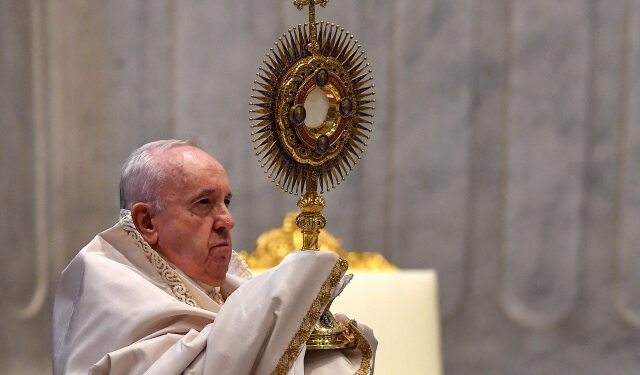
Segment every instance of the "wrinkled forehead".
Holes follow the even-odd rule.
[[[191,146],[179,146],[166,151],[159,157],[163,171],[163,187],[162,191],[168,192],[171,190],[199,189],[208,184],[217,184],[224,185],[224,188],[228,189],[228,183],[226,173],[221,164],[206,152],[198,148]]]

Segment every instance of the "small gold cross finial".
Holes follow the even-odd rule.
[[[313,0],[313,4],[310,4],[310,0],[294,0],[293,3],[297,8],[299,10],[303,10],[304,6],[315,5],[319,5],[325,8],[329,0]]]
[[[319,5],[325,8],[329,0],[294,0],[293,3],[296,6],[298,10],[302,10],[304,6],[308,6],[309,10],[309,19],[310,35],[311,41],[306,47],[309,52],[315,56],[318,52],[319,48],[319,44],[317,40],[316,30],[315,13],[315,5]]]

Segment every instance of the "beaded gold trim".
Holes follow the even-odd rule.
[[[130,211],[122,209],[120,212],[120,217],[119,224],[142,250],[149,261],[156,269],[167,284],[174,295],[177,299],[186,304],[191,306],[201,308],[196,300],[183,283],[181,278],[173,268],[154,250],[150,246],[137,230],[133,223]]]
[[[362,334],[355,326],[353,322],[349,322],[352,331],[356,339],[356,348],[360,350],[362,354],[362,358],[360,367],[354,375],[369,375],[371,371],[373,353],[370,345],[366,339]]]
[[[277,365],[271,375],[285,375],[290,369],[305,344],[310,336],[314,326],[320,317],[331,296],[331,292],[336,286],[348,268],[348,264],[344,259],[339,258],[334,265],[304,318],[299,328],[292,339],[289,345],[279,360]]]
[[[225,299],[219,291],[219,288],[218,290],[214,290],[210,292],[207,293],[207,294],[212,300],[220,305],[223,305],[225,301]]]

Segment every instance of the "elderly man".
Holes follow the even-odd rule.
[[[234,222],[229,209],[231,194],[225,170],[216,160],[190,142],[170,140],[149,143],[134,151],[123,166],[120,187],[121,212],[119,221],[114,227],[99,234],[81,250],[62,273],[54,303],[54,374],[182,374],[367,374],[371,372],[376,342],[367,326],[350,322],[358,343],[357,348],[337,351],[306,351],[305,342],[325,306],[344,287],[346,264],[333,253],[305,251],[292,253],[277,267],[254,278],[246,265],[232,249],[231,234]]]

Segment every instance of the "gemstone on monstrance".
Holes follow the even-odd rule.
[[[298,125],[302,123],[305,120],[306,116],[306,112],[305,108],[301,105],[297,105],[291,109],[290,114],[290,118],[294,123]]]
[[[323,154],[327,152],[329,147],[329,137],[326,135],[322,134],[317,138],[316,143],[316,147],[317,151]]]
[[[348,117],[351,113],[353,108],[353,104],[351,100],[348,98],[343,98],[340,102],[339,106],[340,114],[344,117]]]
[[[326,85],[328,83],[329,79],[329,74],[327,70],[323,68],[318,70],[315,77],[316,83],[317,86],[322,87]]]

